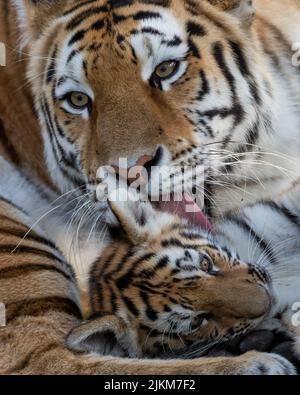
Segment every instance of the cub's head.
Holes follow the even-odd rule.
[[[158,146],[163,146],[166,153],[164,162],[169,168],[169,175],[173,174],[173,165],[197,167],[207,166],[219,168],[228,162],[228,155],[237,148],[244,153],[255,141],[259,129],[268,123],[265,108],[270,96],[266,92],[266,82],[260,71],[248,37],[253,11],[249,0],[162,0],[150,1],[128,0],[94,0],[88,1],[66,0],[14,0],[18,11],[21,33],[30,61],[28,72],[43,132],[48,168],[59,189],[63,191],[83,185],[93,192],[97,169],[103,165],[119,165],[119,158],[128,158],[128,168],[137,163],[142,165],[154,158],[159,162],[160,156],[155,154]],[[186,182],[192,184],[192,175]],[[263,103],[259,113],[255,110]]]
[[[270,304],[267,275],[260,268],[240,261],[238,257],[217,242],[217,238],[173,215],[154,210],[149,203],[115,202],[108,202],[119,226],[114,222],[113,232],[120,239],[105,250],[90,272],[90,294],[92,317],[72,331],[68,338],[69,346],[78,350],[87,350],[118,355],[141,356],[167,356],[189,354],[189,350],[194,349],[194,355],[200,354],[203,345],[210,345],[227,340],[243,334],[257,325],[269,310]]]

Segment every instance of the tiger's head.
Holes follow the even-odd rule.
[[[157,147],[163,147],[164,164],[169,168],[169,175],[174,177],[173,166],[199,168],[206,166],[210,170],[204,174],[219,173],[227,164],[233,172],[232,160],[228,160],[228,153],[246,152],[255,143],[261,129],[269,125],[269,110],[268,77],[257,64],[257,52],[249,39],[253,9],[249,0],[154,0],[91,0],[87,1],[63,0],[42,1],[14,0],[17,6],[23,40],[30,58],[28,73],[43,132],[47,162],[51,176],[60,190],[64,191],[84,185],[93,194],[99,167],[105,165],[119,166],[119,158],[127,158],[127,167],[152,161],[159,164],[162,155],[157,152]],[[188,183],[192,184],[194,177],[188,176]],[[154,194],[160,192],[159,186]]]
[[[158,211],[148,202],[133,202],[122,200],[109,201],[113,217],[111,230],[119,238],[105,250],[90,272],[90,301],[92,314],[88,320],[74,329],[68,337],[67,343],[72,349],[98,352],[102,354],[109,354],[136,357],[147,356],[153,357],[182,356],[197,356],[209,346],[218,344],[244,334],[258,325],[270,310],[271,303],[269,278],[263,269],[242,261],[220,242],[221,237],[194,226],[173,214]]]

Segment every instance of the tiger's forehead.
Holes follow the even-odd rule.
[[[184,24],[180,21],[178,7],[169,8],[170,2],[144,1],[108,1],[99,0],[95,1],[86,1],[76,6],[70,6],[61,18],[63,38],[60,42],[58,50],[58,75],[68,74],[81,81],[87,79],[87,73],[100,67],[102,74],[111,74],[112,67],[123,66],[125,70],[132,66],[141,65],[141,79],[147,80],[157,65],[165,60],[176,59],[182,60],[188,53],[187,35]]]

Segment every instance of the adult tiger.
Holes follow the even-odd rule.
[[[137,162],[143,164],[152,157],[153,164],[163,155],[172,175],[171,165],[189,164],[200,168],[208,161],[206,176],[213,202],[212,213],[217,214],[257,198],[266,197],[283,189],[296,176],[299,153],[298,135],[299,121],[299,73],[292,63],[291,44],[299,38],[300,9],[298,0],[276,1],[270,0],[250,2],[243,0],[188,0],[184,1],[112,0],[59,1],[1,0],[0,19],[0,39],[7,47],[7,67],[0,69],[1,96],[0,101],[0,152],[2,157],[13,162],[44,194],[48,186],[60,194],[76,188],[89,215],[94,205],[85,201],[88,192],[93,191],[97,168],[104,164],[116,164],[120,156],[128,158],[130,166]],[[2,158],[0,171],[1,179],[0,193],[4,198],[16,203],[29,214],[32,223],[48,210],[52,216],[43,217],[42,228],[79,272],[78,279],[84,281],[84,273],[100,251],[95,223],[87,220],[87,237],[82,233],[75,254],[69,254],[73,229],[63,217],[43,200],[38,201],[33,185],[20,191],[20,184],[15,182],[13,169]],[[21,60],[16,50],[18,40],[22,45]],[[40,119],[41,128],[37,125],[33,102]],[[26,67],[29,79],[28,85],[25,78]],[[76,215],[76,205],[70,211]],[[77,225],[73,232],[78,236]],[[43,159],[44,148],[46,165]]]

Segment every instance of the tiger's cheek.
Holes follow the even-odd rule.
[[[66,113],[61,107],[60,103],[55,106],[54,110],[56,114],[59,124],[70,141],[75,144],[79,147],[83,145],[85,140],[91,133],[91,128],[90,121],[83,119],[80,115],[78,116]]]

